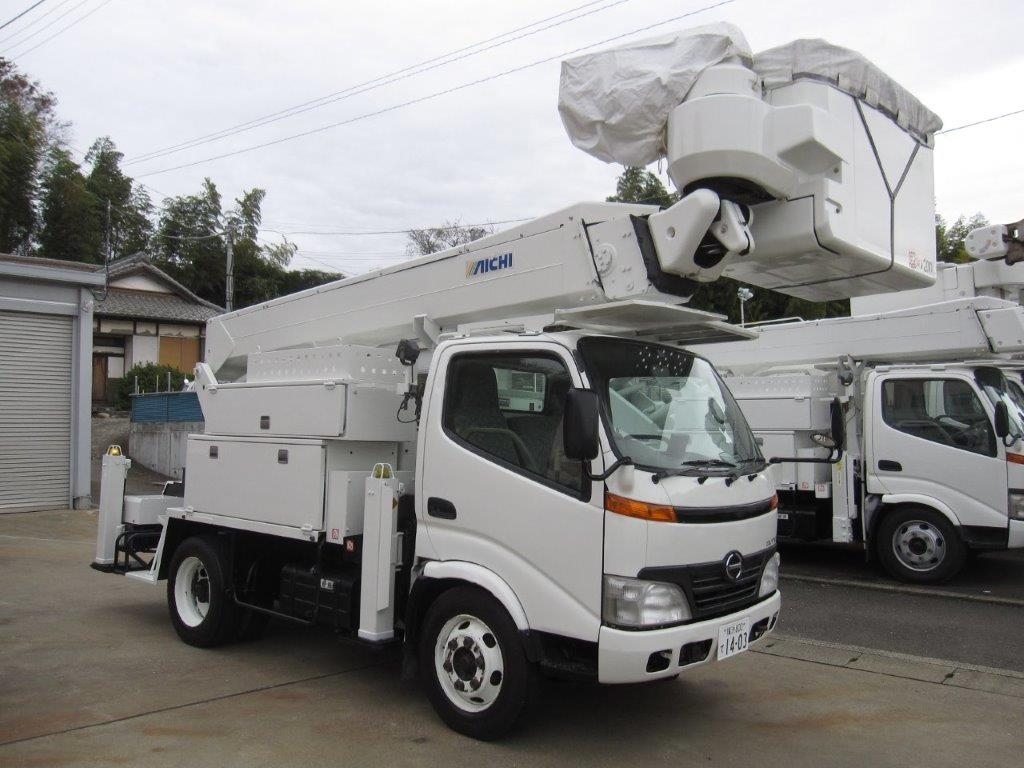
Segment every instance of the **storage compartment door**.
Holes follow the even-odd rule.
[[[196,511],[299,528],[307,526],[314,530],[322,530],[324,515],[324,471],[325,453],[322,443],[288,443],[265,441],[220,440],[203,436],[192,436],[188,443],[185,504]]]

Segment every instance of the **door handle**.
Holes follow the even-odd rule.
[[[456,508],[450,501],[436,497],[429,497],[427,504],[427,514],[430,516],[443,519],[456,519],[457,515]]]
[[[898,472],[902,471],[902,466],[899,462],[891,460],[886,460],[879,460],[877,465],[879,470],[886,471]]]

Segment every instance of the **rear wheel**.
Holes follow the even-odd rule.
[[[526,705],[534,684],[534,671],[527,658],[517,628],[505,609],[486,593],[471,587],[457,587],[441,595],[431,606],[425,618],[419,646],[421,670],[431,702],[437,712],[449,727],[470,737],[485,740],[498,738],[513,726]]]
[[[234,639],[238,630],[239,611],[228,593],[228,564],[221,545],[213,535],[187,538],[176,550],[169,569],[167,593],[169,610],[175,630],[183,641],[196,647],[211,647]]]
[[[941,583],[947,581],[959,572],[966,561],[967,549],[953,525],[940,513],[924,508],[903,508],[891,511],[880,523],[875,543],[878,557],[888,573],[898,580],[914,583]]]

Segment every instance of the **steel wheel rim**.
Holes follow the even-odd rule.
[[[444,693],[455,706],[467,712],[474,713],[484,711],[493,704],[500,694],[505,675],[503,655],[496,636],[484,621],[467,614],[459,614],[446,622],[437,636],[434,653],[435,675]]]
[[[210,584],[209,575],[202,560],[194,556],[188,556],[180,564],[175,577],[175,604],[179,618],[189,627],[196,627],[204,621],[210,608]]]
[[[892,545],[894,553],[902,565],[911,570],[918,572],[932,571],[940,566],[946,557],[947,548],[944,534],[931,523],[921,520],[912,520],[901,523],[894,531]]]

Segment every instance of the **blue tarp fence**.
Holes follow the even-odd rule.
[[[193,392],[172,392],[166,393],[139,394],[131,396],[131,421],[139,423],[172,422],[197,422],[204,421],[197,394]]]

